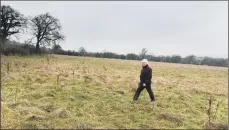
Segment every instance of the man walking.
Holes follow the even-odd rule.
[[[146,89],[149,94],[151,101],[150,103],[153,104],[155,100],[154,94],[151,87],[152,71],[152,69],[148,66],[148,62],[147,59],[143,59],[142,62],[142,68],[140,78],[140,82],[136,92],[133,98],[134,102],[136,102],[137,101],[140,94],[145,87]]]

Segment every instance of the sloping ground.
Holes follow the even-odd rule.
[[[2,67],[2,118],[2,128],[24,128],[29,129],[56,128],[70,128],[74,129],[81,128],[181,128],[190,128],[194,129],[211,128],[227,128],[228,116],[228,72],[227,68],[188,65],[161,63],[150,62],[153,72],[153,88],[156,99],[156,103],[150,106],[148,93],[144,90],[140,96],[137,104],[133,104],[132,99],[137,86],[137,81],[141,68],[141,62],[133,61],[110,59],[99,59],[95,58],[49,55],[49,58],[43,57],[4,57]],[[209,101],[210,95],[213,98],[211,110],[211,122],[209,125],[209,117],[207,113],[209,108]],[[9,63],[9,73],[7,73],[7,63]]]

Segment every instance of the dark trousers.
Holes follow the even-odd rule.
[[[146,88],[146,89],[149,94],[151,101],[154,101],[155,99],[154,94],[151,87],[151,82],[149,85],[143,86],[142,82],[141,84],[140,82],[139,85],[135,94],[133,98],[133,100],[138,100],[138,98],[143,89]]]

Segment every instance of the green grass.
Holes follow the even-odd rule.
[[[227,68],[176,64],[150,62],[153,72],[153,82],[152,86],[156,97],[156,102],[153,106],[149,104],[150,99],[146,89],[141,94],[137,104],[133,104],[132,99],[137,87],[137,81],[141,68],[141,64],[137,61],[133,61],[110,59],[102,59],[83,57],[49,55],[49,60],[50,64],[48,64],[46,57],[19,57],[13,56],[7,57],[3,57],[2,72],[2,129],[10,128],[15,129],[40,129],[45,128],[54,129],[69,128],[73,129],[86,128],[154,128],[158,129],[169,128],[184,129],[182,128],[203,129],[208,125],[208,117],[207,113],[209,96],[213,96],[213,102],[212,111],[214,115],[218,101],[220,102],[215,118],[212,122],[211,128],[227,128],[228,123],[228,72]],[[7,62],[11,63],[9,74],[7,74]]]

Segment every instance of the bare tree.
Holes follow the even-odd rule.
[[[0,11],[0,19],[1,17],[0,24],[0,63],[2,66],[2,59],[1,55],[2,55],[4,49],[4,45],[9,38],[10,36],[15,35],[20,33],[25,26],[27,21],[22,14],[21,14],[16,10],[10,7],[11,6],[2,5]],[[1,88],[2,84],[0,82],[0,91],[1,93]],[[2,102],[2,97],[0,97],[1,99]],[[1,74],[1,70],[0,68],[0,72]],[[0,75],[0,79],[1,81],[1,77]]]
[[[10,7],[11,6],[2,5],[1,8],[0,16],[1,18],[1,24],[0,33],[1,41],[1,45],[6,43],[10,36],[18,34],[25,28],[27,23],[27,19],[21,14],[16,10]]]
[[[54,44],[52,50],[55,50],[53,51],[58,50],[62,50],[62,47],[60,45],[56,44]]]
[[[140,56],[143,60],[144,59],[148,51],[146,48],[143,48],[140,54]]]
[[[40,52],[40,45],[50,45],[51,43],[55,44],[58,40],[64,40],[65,37],[61,34],[60,35],[61,26],[59,20],[56,18],[55,18],[48,13],[44,14],[42,14],[34,17],[33,19],[32,17],[31,23],[33,35],[35,35],[37,41],[36,44],[36,51],[37,53]]]
[[[87,53],[86,49],[82,47],[80,47],[78,51],[80,54],[81,55],[83,56],[84,55]]]

